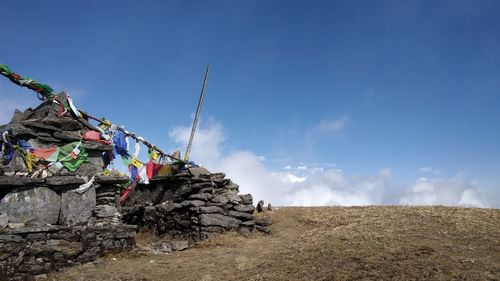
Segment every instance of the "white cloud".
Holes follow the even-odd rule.
[[[307,177],[300,177],[293,174],[286,174],[284,178],[282,179],[287,183],[298,183],[306,181]]]
[[[440,179],[442,178],[429,179],[424,177],[419,179],[415,184],[411,186],[406,195],[401,198],[400,203],[402,204],[415,205],[443,205],[450,206],[457,205],[477,207],[487,207],[485,200],[480,199],[477,190],[473,184],[461,180],[460,177],[456,177],[449,179]]]
[[[222,125],[210,119],[207,127],[198,128],[196,132],[191,150],[190,159],[194,160],[208,167],[216,167],[222,157],[222,153],[219,145],[224,141],[223,130]],[[181,145],[180,149],[182,153],[184,153],[191,133],[191,127],[176,127],[169,131],[169,137],[174,141]]]
[[[213,171],[223,171],[236,183],[240,185],[240,193],[251,193],[256,201],[261,199],[276,205],[299,205],[303,206],[336,205],[348,206],[353,205],[367,205],[390,204],[467,206],[482,207],[491,206],[480,195],[476,186],[463,180],[461,173],[450,179],[429,178],[423,177],[408,186],[398,186],[392,180],[392,171],[388,168],[382,168],[376,175],[369,177],[351,176],[339,169],[301,164],[297,166],[288,165],[276,171],[271,171],[265,166],[261,157],[249,151],[238,151],[230,153],[225,153],[222,148],[224,138],[222,125],[210,119],[207,125],[203,124],[197,132],[193,146],[191,159]],[[190,127],[177,127],[170,131],[171,139],[185,146],[189,137]]]
[[[326,119],[322,120],[317,124],[314,126],[312,131],[315,133],[328,134],[338,133],[344,129],[349,119],[350,118],[346,115],[336,119]]]
[[[424,173],[428,173],[432,174],[436,176],[441,175],[441,172],[437,170],[434,169],[434,168],[426,166],[424,166],[420,168],[420,171]]]

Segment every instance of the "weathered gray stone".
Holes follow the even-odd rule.
[[[99,205],[94,208],[94,212],[96,216],[97,217],[102,218],[106,218],[113,217],[118,215],[118,211],[117,211],[116,207],[108,205]]]
[[[15,110],[12,117],[11,121],[9,122],[10,124],[15,123],[20,123],[18,122],[22,121],[24,115],[22,114],[24,113],[19,110],[20,109],[15,109]]]
[[[227,205],[224,203],[217,203],[213,202],[209,202],[208,201],[207,206],[215,206],[223,208]]]
[[[200,221],[199,221],[202,226],[220,226],[229,229],[233,228],[237,228],[241,222],[241,221],[232,217],[223,215],[221,214],[201,214],[200,217]]]
[[[16,230],[8,231],[12,234],[24,234],[31,233],[48,232],[52,232],[62,230],[67,230],[67,227],[65,227],[58,225],[44,225],[42,226],[32,226],[24,227]]]
[[[46,233],[30,233],[25,236],[25,238],[28,240],[45,240],[47,237]]]
[[[98,197],[113,197],[117,194],[117,190],[107,191],[102,190],[104,189],[98,188],[96,191],[97,198]]]
[[[82,243],[78,242],[71,242],[64,240],[60,240],[50,239],[52,240],[47,240],[46,245],[48,251],[59,252],[66,256],[73,256],[83,251],[83,247]]]
[[[245,221],[247,222],[242,222],[241,225],[244,226],[252,228],[255,226],[255,221]]]
[[[184,207],[199,207],[205,205],[205,202],[200,200],[186,200],[180,203]]]
[[[46,179],[46,183],[49,185],[54,186],[71,185],[75,185],[75,187],[76,187],[86,182],[85,181],[84,179],[73,176],[54,176]]]
[[[253,198],[251,194],[247,194],[243,195],[239,195],[239,196],[241,199],[241,204],[246,205],[252,205],[253,203]]]
[[[191,185],[185,184],[187,185],[182,185],[178,188],[177,193],[181,196],[183,196],[193,192],[193,189]]]
[[[161,254],[167,254],[172,252],[172,249],[170,243],[162,242],[158,243],[154,243],[147,246],[143,246],[142,245],[141,250],[145,250],[152,253],[156,255]]]
[[[37,133],[32,129],[16,123],[17,124],[10,124],[4,129],[8,129],[12,130],[12,134],[17,137],[36,137],[37,135]]]
[[[244,226],[240,226],[238,229],[238,233],[241,235],[246,236],[250,235],[251,232],[249,228]]]
[[[92,216],[92,212],[96,204],[96,196],[95,189],[96,188],[92,187],[82,194],[70,190],[62,193],[61,196],[61,203],[60,224],[70,225],[87,223],[91,216]]]
[[[218,173],[213,173],[209,176],[213,179],[224,179],[226,175],[225,173],[220,172]]]
[[[170,202],[164,202],[162,203],[154,206],[157,208],[158,212],[159,211],[163,213],[172,211],[174,208],[174,203]]]
[[[34,275],[33,277],[35,281],[44,280],[45,280],[49,277],[48,276],[47,274],[37,274],[39,275]]]
[[[217,203],[221,203],[224,204],[228,203],[229,200],[228,199],[225,195],[221,194],[222,195],[218,195],[211,199],[211,202]]]
[[[209,176],[210,174],[210,173],[206,168],[202,167],[192,167],[188,169],[189,173],[194,177]]]
[[[16,243],[20,243],[25,241],[21,236],[17,235],[0,235],[0,242],[5,243],[12,242]]]
[[[105,151],[109,151],[113,149],[113,146],[111,145],[105,144],[98,142],[92,142],[84,141],[83,143],[83,147],[87,150],[92,150]]]
[[[96,183],[115,184],[122,184],[127,182],[131,179],[127,176],[118,176],[120,175],[112,176],[102,176],[100,175],[95,177],[95,181]]]
[[[12,176],[0,176],[0,187],[13,187],[26,186],[30,186],[42,183],[46,180],[43,179],[35,178],[24,177]]]
[[[267,211],[273,212],[274,210],[270,202],[269,204],[268,202]]]
[[[222,213],[225,211],[221,208],[216,206],[210,206],[206,207],[199,207],[199,212],[202,213]]]
[[[182,178],[190,178],[192,177],[190,173],[187,171],[182,171],[173,175],[173,178],[178,180],[182,180]]]
[[[82,136],[79,134],[80,133],[67,131],[63,132],[59,132],[55,131],[57,132],[53,132],[52,136],[55,138],[65,141],[67,141],[71,142],[80,140]]]
[[[37,137],[39,137],[52,138],[52,134],[46,131],[40,131],[38,132],[37,133]]]
[[[199,193],[207,193],[212,194],[214,190],[214,188],[212,187],[206,187],[201,189],[200,188]]]
[[[212,197],[212,195],[208,193],[200,193],[196,194],[193,194],[189,196],[189,199],[201,200],[206,201],[210,200]]]
[[[14,229],[23,228],[25,227],[25,223],[8,223],[8,228]]]
[[[272,217],[262,217],[264,218],[255,219],[255,224],[257,225],[264,226],[268,226],[272,224]]]
[[[0,228],[4,228],[7,227],[8,223],[8,215],[5,213],[1,214],[0,215]]]
[[[271,234],[271,229],[269,227],[257,225],[256,224],[255,228],[257,231],[262,232],[267,234]]]
[[[65,131],[75,131],[83,129],[83,125],[79,122],[72,118],[66,117],[47,117],[42,119],[42,122],[46,124],[52,125]]]
[[[254,213],[255,209],[256,208],[252,205],[235,205],[233,208],[235,211],[248,213],[250,214]]]
[[[51,136],[46,136],[38,135],[37,139],[42,142],[54,145],[55,142],[58,147],[62,141]]]
[[[226,229],[222,227],[216,226],[208,226],[204,227],[202,227],[199,229],[203,232],[223,233]]]
[[[27,119],[29,120],[25,120],[21,121],[21,124],[29,127],[43,129],[53,131],[63,131],[63,130],[52,125],[47,124],[42,122],[42,119]]]
[[[236,190],[231,190],[227,192],[226,191],[225,195],[228,199],[228,202],[234,204],[239,204],[241,203],[241,199],[238,195]]]
[[[257,212],[263,212],[264,210],[264,202],[265,201],[261,200],[257,203],[257,208],[256,206]]]
[[[174,251],[182,251],[188,248],[188,241],[184,240],[175,240],[170,242],[171,249]]]
[[[229,214],[231,216],[241,220],[252,220],[252,216],[250,214],[242,212],[234,211],[230,211]]]
[[[0,208],[6,211],[9,218],[9,222],[14,223],[23,223],[27,225],[36,225],[53,224],[57,223],[61,203],[61,199],[55,191],[45,187],[39,187],[17,192],[13,191],[6,195],[0,202]]]
[[[96,174],[102,171],[102,166],[97,166],[90,163],[83,163],[78,169],[76,172],[78,175],[91,177]],[[63,171],[67,170],[65,169],[61,170]],[[90,161],[90,157],[88,160]]]
[[[13,157],[9,163],[8,162],[7,166],[10,171],[14,171],[17,172],[19,171],[28,172],[23,158],[20,152],[19,151],[15,151]],[[3,161],[3,157],[0,161],[4,162]]]
[[[229,184],[225,186],[225,188],[230,190],[235,191],[237,192],[239,189],[239,185],[236,184],[231,182],[230,184],[229,182]]]

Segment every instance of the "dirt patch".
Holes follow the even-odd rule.
[[[50,276],[49,280],[233,280],[500,280],[500,210],[435,207],[361,207],[281,208],[275,212],[263,214],[273,216],[272,236],[255,233],[245,237],[231,232],[192,246],[189,250],[165,255],[139,254],[129,253],[107,256],[95,262],[67,269]],[[144,234],[138,239],[138,243],[155,242],[156,238]]]

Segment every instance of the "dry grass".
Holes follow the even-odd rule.
[[[187,251],[158,256],[152,255],[123,254],[105,257],[98,262],[71,268],[50,277],[51,280],[341,280],[500,280],[500,210],[435,207],[342,207],[301,208],[282,208],[275,212],[264,214],[273,216],[272,236],[257,234],[245,237],[233,233],[225,234],[197,245]],[[137,239],[139,243],[154,241],[154,237],[144,234]]]

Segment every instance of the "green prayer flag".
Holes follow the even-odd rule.
[[[58,159],[62,164],[65,167],[72,172],[76,171],[83,163],[87,161],[88,157],[87,153],[83,147],[81,142],[73,142],[60,147],[59,148],[59,154]]]

